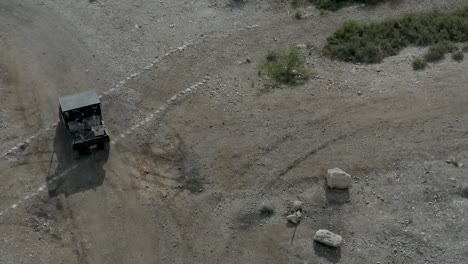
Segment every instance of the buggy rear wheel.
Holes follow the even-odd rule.
[[[106,140],[106,141],[101,142],[98,144],[98,148],[101,150],[107,151],[109,150],[110,142]]]

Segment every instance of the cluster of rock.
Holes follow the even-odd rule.
[[[350,175],[338,168],[337,168],[327,170],[327,175],[326,179],[328,188],[333,189],[350,189],[352,179]],[[314,236],[314,240],[320,243],[322,243],[328,246],[335,247],[340,247],[343,242],[343,240],[341,236],[330,231],[323,229],[319,229]]]
[[[297,200],[293,202],[293,205],[291,209],[292,214],[291,214],[286,217],[287,221],[295,225],[298,225],[300,222],[302,215],[302,202]]]
[[[328,188],[333,189],[346,189],[350,188],[352,179],[350,175],[338,168],[336,168],[327,170],[327,175],[326,179]],[[344,241],[341,236],[330,231],[325,229],[321,229],[316,232],[313,239],[318,242],[332,247],[340,247]],[[302,201],[294,201],[291,209],[291,213],[286,218],[288,222],[294,225],[298,225],[300,223],[302,215]]]

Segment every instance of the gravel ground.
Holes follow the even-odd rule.
[[[147,1],[110,1],[2,0],[0,7],[0,50],[0,171],[0,263],[394,263],[463,263],[468,259],[467,202],[461,188],[468,183],[465,166],[456,166],[447,160],[468,164],[466,149],[468,61],[458,63],[448,58],[421,71],[412,71],[411,61],[426,49],[410,47],[376,65],[360,65],[331,61],[319,53],[327,37],[346,19],[369,21],[424,10],[451,10],[468,1],[404,1],[372,7],[350,6],[333,13],[322,13],[312,7],[306,8],[307,18],[300,20],[292,19],[293,10],[285,1]],[[109,150],[73,160],[63,127],[56,125],[58,96],[93,88],[102,95],[104,117],[113,142]],[[302,86],[267,89],[269,81],[258,75],[256,67],[269,49],[288,44],[310,44],[300,49],[316,76]],[[353,176],[350,191],[332,191],[326,188],[326,170],[337,166]],[[342,236],[344,241],[339,250],[314,243],[313,236],[318,229],[327,229]],[[304,202],[302,222],[296,227],[289,226],[285,221],[295,199]],[[257,212],[263,205],[273,208],[275,213],[268,218]],[[50,179],[54,179],[58,187],[55,194],[48,194]]]

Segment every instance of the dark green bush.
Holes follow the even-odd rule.
[[[306,0],[291,0],[291,5],[295,8],[299,7],[304,5]]]
[[[420,70],[425,69],[425,68],[427,65],[427,61],[423,58],[416,58],[412,63],[414,71],[415,70]]]
[[[464,46],[462,48],[463,53],[464,52],[468,52],[468,44]]]
[[[443,59],[444,59],[446,53],[452,52],[456,50],[457,48],[454,44],[446,41],[442,41],[442,42],[436,44],[430,47],[426,54],[425,53],[424,57],[428,62],[432,62],[439,61]]]
[[[354,2],[357,3],[374,4],[391,1],[392,0],[308,0],[312,3],[318,8],[321,9],[332,10],[336,10],[345,4]]]
[[[452,54],[452,59],[456,61],[461,62],[464,58],[464,53],[461,51],[457,51]]]
[[[276,51],[271,50],[269,51],[268,52],[268,53],[266,57],[266,61],[269,62],[273,62],[277,60],[278,59],[278,55]]]
[[[402,49],[410,45],[426,46],[445,41],[461,42],[468,41],[468,5],[452,13],[441,13],[435,12],[419,14],[411,14],[403,17],[383,20],[384,21],[369,24],[353,21],[346,21],[334,34],[327,38],[327,44],[324,49],[324,53],[333,58],[345,61],[353,62],[376,63],[380,62],[386,57],[396,55]]]
[[[285,84],[296,85],[304,83],[305,81],[309,79],[309,73],[305,66],[305,60],[298,50],[295,46],[290,46],[289,48],[282,50],[273,51],[269,51],[264,62],[260,63],[258,67],[260,72],[266,72],[270,78],[278,82]]]
[[[263,206],[259,209],[260,216],[261,215],[263,217],[269,217],[273,215],[274,213],[274,209],[271,207],[265,205]]]
[[[300,9],[298,11],[297,9],[294,15],[295,18],[299,20],[300,19],[302,19],[304,15],[304,11]]]

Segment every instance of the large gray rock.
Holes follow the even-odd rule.
[[[350,175],[338,168],[333,168],[335,169],[329,169],[327,175],[327,184],[329,188],[342,189],[347,189],[349,188],[351,184],[351,180],[352,180]]]
[[[317,231],[314,237],[315,242],[316,241],[332,247],[340,247],[343,241],[341,236],[333,233],[330,231],[323,229]]]

